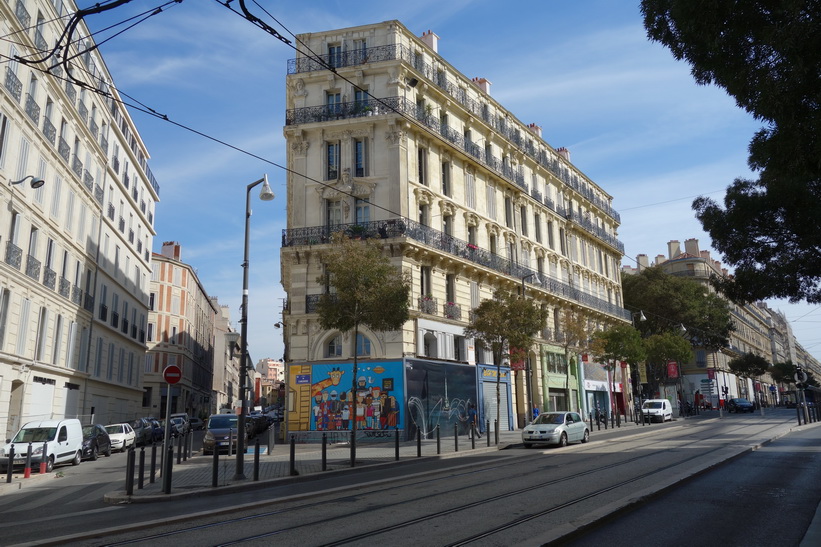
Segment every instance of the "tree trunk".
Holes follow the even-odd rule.
[[[353,341],[354,339],[352,386],[351,394],[352,396],[352,410],[350,414],[351,420],[350,458],[350,463],[351,467],[355,467],[356,457],[357,405],[357,384],[358,366],[356,342],[358,335],[358,324],[355,324],[353,330]]]

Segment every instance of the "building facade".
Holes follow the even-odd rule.
[[[175,242],[164,242],[161,254],[154,253],[152,263],[153,270],[150,285],[150,307],[148,323],[148,347],[143,378],[143,415],[165,417],[169,386],[163,378],[163,370],[170,365],[176,365],[181,369],[182,377],[178,383],[171,386],[170,413],[186,412],[191,416],[206,418],[212,410],[212,396],[215,356],[215,323],[221,310],[208,295],[192,267],[181,260],[181,246]]]
[[[218,311],[215,320],[214,353],[214,362],[211,407],[210,413],[217,413],[226,410],[231,411],[239,397],[240,361],[240,333],[231,325],[230,308],[226,305],[220,305],[217,297],[212,297],[212,303]]]
[[[611,208],[611,197],[572,164],[567,149],[554,149],[543,140],[539,126],[521,122],[490,95],[490,81],[465,76],[438,54],[438,37],[430,31],[418,37],[396,20],[383,23],[301,35],[297,57],[288,65],[285,137],[288,142],[288,228],[284,231],[281,255],[282,281],[289,298],[284,316],[289,431],[345,429],[350,419],[361,419],[371,428],[402,426],[412,435],[418,427],[427,436],[437,424],[446,433],[471,404],[476,404],[482,418],[496,417],[496,371],[490,354],[463,335],[472,310],[499,289],[517,291],[526,284],[527,294],[547,310],[550,318],[523,367],[502,367],[501,429],[520,426],[528,413],[528,396],[543,409],[553,406],[577,410],[584,404],[578,362],[567,363],[561,343],[561,311],[569,308],[584,314],[595,325],[630,320],[622,305],[619,266],[624,246],[617,240],[618,214]],[[364,330],[356,340],[346,334],[319,329],[315,306],[318,298],[330,288],[316,281],[323,273],[322,252],[331,234],[342,230],[353,238],[379,239],[393,262],[412,279],[412,317],[400,331],[386,333]],[[361,397],[368,414],[357,418],[344,415],[351,397]],[[359,355],[361,376],[350,378],[353,353]]]
[[[112,79],[84,23],[80,22],[71,35],[63,35],[68,17],[77,10],[74,2],[61,0],[22,0],[0,3],[0,34],[15,38],[4,43],[4,76],[0,91],[0,184],[3,203],[0,219],[0,426],[8,438],[21,424],[34,419],[73,417],[105,423],[129,419],[138,414],[142,396],[141,369],[145,348],[150,252],[154,235],[154,209],[160,189],[147,164],[148,153],[113,84]],[[58,55],[47,56],[56,43]]]

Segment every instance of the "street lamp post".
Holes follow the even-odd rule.
[[[526,420],[528,424],[534,419],[533,414],[532,388],[531,383],[531,368],[529,350],[525,356],[526,374],[525,383],[527,404],[528,406],[526,413]],[[525,282],[527,279],[532,278],[534,283],[539,283],[540,281],[536,272],[525,275],[521,278],[522,288],[522,298],[525,298],[526,287]]]
[[[262,178],[248,185],[246,195],[246,201],[243,268],[243,286],[241,310],[241,331],[240,340],[241,344],[239,393],[240,401],[240,413],[238,419],[236,469],[233,480],[242,480],[246,478],[244,474],[245,432],[246,417],[248,349],[248,301],[249,269],[249,245],[251,206],[250,192],[256,185],[263,184],[258,198],[263,201],[272,201],[275,196],[268,182],[267,173]]]

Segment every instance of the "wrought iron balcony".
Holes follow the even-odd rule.
[[[102,205],[104,197],[104,192],[103,188],[99,185],[96,185],[94,191],[95,199]]]
[[[30,26],[31,17],[24,4],[22,0],[17,0],[15,8],[15,14],[18,20],[24,29]]]
[[[58,152],[67,164],[70,158],[70,147],[61,135],[58,141]]]
[[[112,157],[112,167],[115,172],[119,174],[120,163],[119,159],[116,155]]]
[[[437,301],[435,297],[428,295],[423,296],[419,296],[417,302],[419,311],[426,314],[435,315],[437,310]]]
[[[94,179],[87,169],[83,169],[83,182],[90,192],[93,192],[94,188]]]
[[[86,292],[83,296],[83,307],[85,310],[93,313],[94,303],[94,297]]]
[[[71,292],[71,282],[64,277],[60,277],[59,282],[58,291],[60,295],[66,298],[70,298]]]
[[[105,135],[100,135],[100,145],[105,155],[106,154],[107,156],[108,150],[108,140]]]
[[[44,117],[43,122],[43,126],[42,131],[47,140],[54,146],[56,142],[56,129],[48,117]]]
[[[407,48],[401,45],[389,45],[349,51],[331,55],[332,54],[321,55],[310,58],[306,57],[288,60],[288,74],[294,74],[328,69],[329,67],[340,68],[350,66],[355,66],[363,64],[396,59],[398,50]]]
[[[78,111],[78,113],[83,122],[87,124],[88,122],[88,110],[83,101],[79,102],[77,107]]]
[[[53,290],[55,288],[57,276],[56,272],[48,267],[44,267],[44,274],[42,282],[44,286],[48,288]]]
[[[135,339],[137,338],[137,326],[136,324],[132,324],[131,329],[131,337]]]
[[[74,104],[76,101],[76,91],[70,81],[66,79],[65,84],[65,90],[70,100],[71,104]]]
[[[39,124],[40,108],[29,92],[26,95],[25,109],[26,113],[36,126]]]
[[[443,314],[447,319],[461,320],[462,316],[461,309],[460,305],[453,302],[446,302],[443,306]]]
[[[113,204],[109,202],[107,210],[107,215],[113,222],[115,215],[115,208]]]
[[[41,267],[41,263],[38,259],[31,255],[27,255],[26,267],[25,272],[27,276],[33,279],[38,280],[40,275]]]
[[[101,303],[99,307],[99,319],[102,321],[107,321],[108,315],[108,306],[104,304]]]
[[[40,30],[36,28],[35,33],[35,45],[38,50],[42,53],[46,53],[48,48],[47,43]]]
[[[125,233],[125,221],[123,217],[120,217],[118,222],[118,226],[119,230],[121,233]]]
[[[20,270],[22,262],[22,249],[16,245],[11,241],[7,241],[7,246],[6,251],[5,262],[19,270]]]
[[[89,124],[89,128],[92,135],[95,140],[98,138],[99,127],[96,121],[92,119]]]
[[[129,323],[128,319],[124,318],[123,319],[121,325],[121,332],[127,334],[129,329]]]
[[[71,164],[72,169],[78,177],[82,179],[83,169],[83,163],[75,153],[72,160],[72,166]]]
[[[6,68],[5,81],[4,83],[6,88],[9,92],[15,99],[19,103],[21,98],[22,92],[22,84],[17,76],[7,64]]]
[[[84,293],[82,289],[75,285],[72,289],[72,294],[71,299],[75,304],[80,305],[83,303],[83,297]]]
[[[118,328],[119,324],[119,313],[116,311],[112,311],[112,315],[111,313],[112,318],[111,323],[112,327],[117,328]]]
[[[330,242],[331,235],[338,232],[346,233],[349,237],[368,238],[382,238],[405,237],[503,274],[510,276],[518,280],[527,275],[537,274],[539,278],[537,285],[547,292],[581,303],[597,310],[629,320],[630,316],[628,311],[616,305],[584,292],[565,282],[550,278],[527,267],[444,233],[406,218],[397,218],[388,220],[367,222],[355,224],[345,224],[288,229],[282,231],[282,247],[324,244]]]

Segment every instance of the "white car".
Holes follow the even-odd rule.
[[[648,422],[658,421],[662,423],[666,421],[672,421],[672,407],[670,401],[666,399],[651,399],[644,402],[642,406],[642,411],[643,419]]]
[[[136,445],[136,434],[130,424],[126,423],[120,423],[118,424],[105,425],[105,429],[110,438],[112,450],[126,451],[129,447]]]
[[[579,441],[586,444],[589,440],[589,429],[586,423],[577,412],[550,412],[541,414],[522,430],[522,441],[526,448],[536,444],[565,446],[570,442]]]

